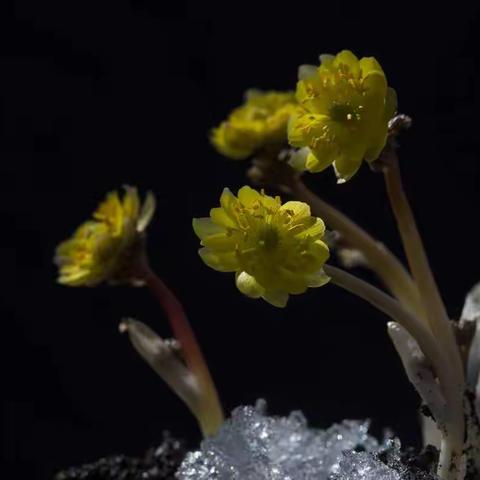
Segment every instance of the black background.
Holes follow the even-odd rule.
[[[291,299],[287,310],[245,298],[235,289],[233,275],[219,274],[203,265],[197,255],[198,242],[191,230],[191,217],[207,215],[225,185],[235,189],[243,185],[247,162],[228,162],[213,151],[207,140],[207,131],[236,106],[247,88],[293,89],[298,64],[317,62],[317,54],[350,48],[360,56],[374,55],[381,63],[398,94],[400,110],[414,117],[414,128],[402,137],[400,154],[407,190],[413,203],[434,270],[451,316],[458,317],[466,291],[480,278],[478,215],[480,178],[479,155],[480,101],[479,10],[458,2],[409,5],[401,2],[342,4],[270,4],[139,1],[65,1],[31,2],[18,0],[4,16],[0,36],[1,148],[0,171],[1,248],[0,252],[3,455],[9,478],[49,478],[57,469],[115,452],[139,454],[158,440],[165,427],[194,444],[200,438],[194,421],[181,403],[138,357],[116,328],[123,315],[144,320],[163,335],[170,335],[165,317],[146,290],[122,288],[71,289],[56,285],[52,256],[56,244],[87,218],[107,191],[127,183],[154,190],[158,201],[157,215],[149,231],[149,252],[158,272],[181,297],[208,358],[227,411],[264,396],[274,414],[301,408],[314,426],[326,426],[343,418],[372,418],[376,427],[390,426],[408,443],[418,443],[417,397],[407,381],[385,331],[385,317],[352,296],[330,285]],[[336,187],[332,172],[306,177],[307,183],[402,255],[381,177],[364,168],[349,184]]]

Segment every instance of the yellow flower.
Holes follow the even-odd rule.
[[[220,197],[220,208],[213,208],[210,213],[210,217],[193,219],[193,227],[203,246],[199,251],[202,260],[213,269],[223,272],[236,272],[236,285],[241,292],[250,297],[257,298],[261,297],[273,305],[282,307],[286,305],[289,295],[303,293],[309,287],[319,287],[329,280],[322,268],[329,255],[328,247],[322,240],[325,229],[323,221],[310,215],[310,209],[307,204],[296,201],[289,201],[282,205],[280,197],[271,197],[245,186],[238,191],[238,199],[226,188]]]
[[[211,142],[219,153],[231,159],[238,160],[244,159],[250,156],[262,147],[273,144],[287,143],[287,125],[289,117],[297,107],[294,92],[278,92],[274,91],[266,92],[251,90],[246,94],[246,102],[232,111],[227,120],[221,123],[219,127],[212,129]]]
[[[333,164],[339,183],[345,182],[355,174],[364,159],[369,163],[377,159],[386,143],[388,122],[396,110],[396,95],[394,90],[387,86],[387,80],[379,63],[372,57],[357,58],[352,52],[345,50],[336,55],[322,55],[320,67],[306,66],[300,67],[296,95],[301,108],[290,120],[288,134],[290,144],[296,147],[309,147],[304,155],[297,155],[293,163],[294,167],[315,172],[321,171]]]
[[[58,283],[70,286],[94,286],[104,281],[115,282],[133,282],[130,269],[135,256],[139,251],[140,242],[142,235],[152,218],[155,208],[155,200],[152,193],[148,194],[142,207],[136,188],[126,186],[124,197],[120,199],[117,192],[110,192],[94,213],[93,219],[86,222],[79,227],[71,238],[61,243],[56,249],[55,262],[59,269]]]

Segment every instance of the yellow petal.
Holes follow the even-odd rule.
[[[113,191],[108,193],[106,199],[102,202],[92,216],[96,219],[114,224],[121,223],[122,213],[122,206],[117,192]]]
[[[193,229],[196,235],[202,240],[208,237],[222,233],[225,233],[225,228],[215,223],[208,216],[203,218],[193,218],[192,223]]]
[[[388,127],[386,123],[384,125],[377,128],[376,136],[372,138],[372,145],[366,150],[365,155],[365,159],[367,162],[371,162],[377,159],[385,146],[387,139]]]
[[[242,272],[237,273],[236,278],[236,284],[238,289],[244,294],[249,297],[254,298],[259,298],[265,293],[265,289],[257,282],[255,278],[243,270]]]
[[[360,70],[358,58],[352,52],[348,50],[344,50],[337,54],[333,62],[334,66],[338,67],[343,64],[347,66],[356,77],[359,74]]]
[[[204,246],[209,248],[214,251],[219,252],[223,252],[234,251],[236,246],[236,241],[233,236],[224,233],[214,235],[203,238],[201,244]]]
[[[344,145],[340,155],[335,160],[334,167],[337,178],[337,183],[343,183],[350,179],[358,170],[360,168],[366,149],[363,138],[357,138],[353,137]]]
[[[238,203],[238,200],[228,188],[224,188],[224,189],[220,198],[220,204],[223,209],[228,213],[236,207]]]
[[[385,99],[387,92],[387,83],[385,75],[381,72],[376,71],[372,71],[363,78],[362,85],[365,90],[364,95],[368,97],[370,102],[372,98],[383,105],[384,105]]]
[[[89,239],[93,237],[98,235],[107,234],[109,230],[106,224],[100,222],[94,221],[89,220],[80,225],[75,232],[74,237],[76,239]]]
[[[317,272],[309,277],[308,280],[308,286],[312,288],[315,288],[320,287],[324,285],[330,281],[330,277],[328,277],[325,273],[323,269],[322,269]]]
[[[75,286],[94,286],[101,282],[103,278],[93,276],[90,270],[76,268],[74,269],[62,269],[59,277],[57,281],[62,285]]]
[[[382,68],[377,60],[373,57],[364,57],[360,59],[359,64],[363,76],[365,76],[370,73],[373,72],[378,72],[384,75],[383,69]]]
[[[349,180],[357,172],[361,165],[361,162],[355,161],[351,161],[345,157],[341,157],[333,163],[338,185],[339,184],[342,184]]]
[[[290,113],[302,112],[301,107],[302,107],[310,113],[321,114],[328,114],[329,107],[331,102],[330,96],[325,89],[325,83],[319,75],[315,74],[315,75],[306,77],[297,83],[296,98],[300,106]]]
[[[315,151],[310,151],[307,157],[306,162],[306,169],[311,172],[314,173],[322,171],[329,167],[334,161],[336,152],[332,149],[322,146],[318,146]]]
[[[255,190],[248,186],[244,186],[238,190],[238,199],[243,205],[247,207],[251,207],[255,203],[261,201],[261,195]]]
[[[287,292],[270,290],[266,290],[262,296],[262,298],[272,305],[277,307],[282,308],[286,307],[289,297],[289,295]]]
[[[297,201],[288,201],[279,208],[279,213],[287,211],[292,215],[292,223],[294,224],[298,222],[307,217],[310,217],[311,213],[309,205],[303,202]]]
[[[327,244],[321,240],[316,239],[310,248],[313,252],[314,260],[315,258],[315,263],[320,264],[324,264],[328,260],[330,256],[330,252]]]
[[[242,160],[248,158],[252,153],[251,145],[247,144],[241,144],[241,142],[236,142],[232,141],[232,126],[227,122],[223,122],[219,127],[212,129],[210,136],[210,141],[217,151],[226,157],[233,160]]]
[[[303,147],[306,145],[306,141],[305,126],[306,122],[304,120],[305,116],[305,112],[290,116],[287,129],[288,140],[290,144],[295,147]]]
[[[307,288],[306,280],[303,272],[301,273],[294,272],[284,267],[280,267],[277,272],[278,276],[276,282],[272,282],[272,287],[273,285],[282,286],[279,289],[287,291],[292,294],[300,294],[305,292]]]
[[[237,225],[234,219],[228,215],[226,211],[220,207],[210,209],[210,215],[213,222],[218,225],[222,227],[229,228],[236,228]]]
[[[260,196],[262,205],[267,209],[270,214],[274,214],[280,207],[282,202],[281,203],[281,198],[278,196],[273,197],[266,194],[265,194],[262,189]]]
[[[222,272],[233,272],[238,270],[239,266],[238,261],[234,252],[216,252],[206,247],[199,249],[199,254],[203,261],[207,265],[213,269]]]
[[[316,220],[314,224],[310,227],[296,234],[296,238],[303,238],[307,236],[314,237],[321,237],[324,235],[325,229],[325,225],[322,219],[318,218],[316,218]]]
[[[323,134],[331,121],[327,115],[323,114],[311,113],[304,111],[292,116],[289,121],[288,128],[288,140],[292,146],[301,147],[310,146],[312,139],[319,137]]]

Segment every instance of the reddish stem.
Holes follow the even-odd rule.
[[[140,276],[160,303],[167,316],[175,337],[180,343],[184,359],[188,368],[198,380],[202,395],[205,416],[201,422],[204,434],[209,435],[214,434],[223,422],[223,413],[218,394],[206,362],[184,309],[181,303],[167,285],[152,271],[148,265],[144,263],[141,267]]]
[[[183,306],[175,295],[159,276],[157,276],[149,267],[145,267],[143,274],[143,278],[152,293],[158,300],[162,306],[169,320],[175,338],[180,342],[186,364],[191,371],[201,375],[206,368],[204,357],[199,346],[192,328],[185,313]]]

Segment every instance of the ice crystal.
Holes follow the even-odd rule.
[[[238,407],[217,435],[203,441],[199,450],[188,453],[177,474],[178,480],[375,480],[402,480],[408,478],[402,474],[407,469],[397,468],[401,465],[399,446],[392,443],[380,443],[368,433],[369,421],[344,421],[325,430],[317,430],[309,428],[303,414],[295,411],[286,417],[275,417],[265,415],[265,403],[260,403],[255,407]],[[395,461],[385,461],[384,457],[392,457]]]

